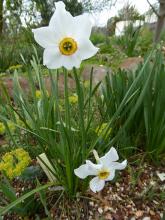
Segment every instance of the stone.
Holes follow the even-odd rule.
[[[155,212],[151,210],[150,209],[150,213],[149,211],[150,215],[154,216],[152,215],[155,215]]]
[[[112,220],[112,215],[109,213],[108,212],[105,216],[105,219],[108,220]]]
[[[92,200],[91,202],[90,200],[89,205],[93,207],[94,206],[94,202]]]
[[[103,210],[100,206],[98,209],[99,214],[102,214],[103,212]]]
[[[138,212],[137,210],[135,214],[137,218],[142,217],[144,212],[141,210],[138,210]]]
[[[145,217],[141,220],[151,220],[151,218],[149,217]]]
[[[62,95],[64,94],[64,74],[59,74],[58,83],[59,94]],[[76,89],[76,85],[75,80],[68,76],[68,81],[67,79],[68,85],[68,89],[71,91]],[[50,77],[46,77],[44,78],[45,84],[45,86],[49,94],[51,94],[52,86]]]
[[[93,66],[93,84],[95,85],[104,79],[107,74],[107,73],[111,73],[113,71],[109,70],[111,69],[107,67],[102,65],[86,65],[83,70],[81,74],[83,82],[84,81],[88,81],[90,80],[90,76],[92,68]]]
[[[3,84],[5,87],[11,99],[15,98],[14,97],[13,91],[14,87],[14,82],[12,77],[9,78],[5,77],[0,79],[0,84]],[[18,79],[20,86],[24,92],[25,94],[30,95],[30,86],[28,78],[24,77],[19,77]],[[60,74],[58,84],[59,94],[62,95],[64,94],[64,74]],[[52,86],[50,77],[46,76],[48,77],[44,77],[45,87],[49,94],[51,94]],[[75,90],[76,86],[75,80],[68,76],[68,81],[67,79],[68,84],[68,88],[70,91]],[[38,82],[37,81],[35,85],[37,91],[39,88]],[[0,96],[3,96],[3,93],[1,87],[0,88]]]
[[[11,99],[13,99],[14,95],[13,93],[14,85],[13,78],[9,77],[11,78],[4,77],[6,78],[1,78],[0,80],[0,84],[4,85]],[[20,86],[23,90],[24,92],[28,94],[30,93],[29,84],[28,80],[24,77],[19,77],[18,79]],[[3,96],[3,93],[0,87],[0,95]]]
[[[132,71],[136,71],[136,68],[137,70],[139,64],[142,63],[143,63],[144,59],[141,57],[131,57],[124,59],[124,60],[119,66],[119,68],[123,69],[121,70]]]

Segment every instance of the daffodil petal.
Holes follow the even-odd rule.
[[[110,172],[110,174],[107,179],[104,180],[106,181],[110,181],[114,179],[115,175],[115,170],[111,169]]]
[[[49,27],[50,27],[60,34],[61,36],[61,38],[70,33],[67,32],[71,32],[72,34],[72,30],[71,25],[72,25],[74,20],[72,15],[67,11],[65,9],[65,4],[61,1],[55,3],[56,9],[49,23]],[[71,37],[69,36],[68,36],[66,37]]]
[[[94,177],[90,182],[90,189],[95,193],[101,191],[103,189],[105,185],[105,181],[98,178],[99,177]]]
[[[44,50],[43,59],[43,64],[47,66],[48,68],[53,69],[60,68],[63,64],[63,58],[60,53],[58,49],[59,48],[54,47],[53,49],[51,48],[47,48]]]
[[[32,32],[34,33],[34,37],[37,43],[44,48],[54,46],[56,43],[57,45],[57,37],[55,33],[55,32],[52,31],[51,28],[47,27],[40,27],[42,28],[33,29]]]
[[[81,61],[78,56],[75,55],[75,54],[71,56],[66,56],[61,54],[59,50],[59,48],[54,46],[54,48],[50,48],[50,47],[45,49],[44,51],[43,62],[48,68],[52,69],[61,68],[59,67],[63,66],[67,69],[70,70],[74,67],[79,68],[80,66]]]
[[[80,38],[79,40],[78,38],[78,49],[77,54],[80,58],[81,57],[82,60],[87,59],[93,56],[98,52],[99,48],[95,47],[89,39],[83,38],[85,39]]]
[[[102,165],[98,164],[94,164],[90,161],[88,160],[87,159],[86,164],[82,165],[78,168],[74,170],[75,175],[82,179],[83,179],[90,175],[97,175],[99,169],[101,169]]]
[[[75,29],[74,28],[75,32],[75,37],[80,37],[80,39],[83,35],[84,38],[89,38],[91,33],[92,27],[92,22],[90,20],[89,15],[85,14],[81,15],[74,17]]]
[[[121,163],[117,162],[112,162],[111,165],[113,168],[113,169],[118,170],[122,170],[126,168],[127,164],[127,160],[125,160]]]
[[[108,167],[111,166],[111,162],[116,161],[119,159],[118,153],[117,152],[115,148],[113,147],[110,148],[110,149],[104,156],[100,158],[100,162],[106,166]]]
[[[101,168],[102,170],[103,165],[101,164],[95,164],[90,161],[91,160],[86,160],[86,164],[88,165],[90,170],[94,170],[92,171],[96,173],[93,175],[96,175]]]
[[[81,63],[81,61],[79,57],[77,56],[75,55],[77,54],[72,54],[74,55],[68,56],[63,55],[63,66],[69,70],[70,70],[74,67],[79,68]]]
[[[82,165],[78,168],[74,170],[75,175],[82,179],[84,179],[89,175],[90,175],[88,168],[88,166],[89,165],[86,164]]]

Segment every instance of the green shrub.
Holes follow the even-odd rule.
[[[9,67],[18,63],[18,57],[16,53],[15,54],[16,47],[15,43],[12,43],[8,40],[10,39],[1,39],[0,46],[0,72],[5,72]]]
[[[138,55],[143,56],[147,53],[147,51],[151,50],[153,41],[153,32],[148,28],[144,26],[145,27],[142,27],[140,31],[140,35],[138,40],[136,48],[138,52]]]
[[[23,64],[22,57],[23,57],[25,62],[29,64],[32,57],[33,45],[36,45],[36,41],[35,43],[32,32],[29,28],[22,28],[18,34],[14,36],[10,36],[6,37],[6,36],[1,39],[0,46],[0,72],[4,72],[8,70],[10,72],[14,72],[15,69],[13,68],[13,71],[12,70],[10,67],[15,67],[15,66]],[[37,47],[37,50],[38,54],[41,54],[42,50],[40,47]]]
[[[103,33],[99,33],[96,32],[92,33],[92,34],[90,38],[90,39],[94,45],[101,44],[101,43],[105,43],[106,41],[106,37]]]
[[[116,45],[114,43],[114,39],[113,37],[109,39],[109,43],[101,45],[100,48],[100,58],[104,61],[104,65],[106,65],[110,67],[113,71],[116,71],[118,68],[120,63],[127,57],[125,53]],[[104,57],[108,58],[105,61]]]

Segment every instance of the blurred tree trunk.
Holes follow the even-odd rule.
[[[158,43],[160,40],[161,33],[163,29],[164,25],[165,17],[165,0],[159,0],[159,5],[160,3],[159,8],[158,19],[156,28],[155,39],[154,38],[155,43]]]
[[[0,38],[2,36],[3,26],[3,1],[5,0],[0,0]]]

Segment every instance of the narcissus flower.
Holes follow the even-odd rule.
[[[34,37],[38,44],[44,48],[45,48],[43,58],[43,64],[47,66],[48,68],[53,69],[59,68],[63,66],[68,69],[75,67],[79,68],[81,61],[89,58],[96,54],[98,50],[91,42],[89,39],[91,33],[92,25],[87,14],[74,17],[67,11],[65,9],[65,5],[62,1],[58,1],[60,2],[55,3],[56,9],[48,25],[50,26],[33,29]]]
[[[93,151],[97,164],[92,163],[90,160],[86,160],[86,164],[82,165],[78,168],[74,170],[75,175],[82,179],[86,178],[88,176],[92,175],[96,176],[90,182],[90,189],[95,193],[102,190],[104,188],[106,180],[107,181],[111,181],[115,176],[115,171],[118,170],[123,170],[127,165],[127,160],[124,160],[122,163],[116,162],[119,158],[118,154],[115,148],[113,146],[109,151],[109,152],[104,155],[104,156],[100,158],[95,150]]]

